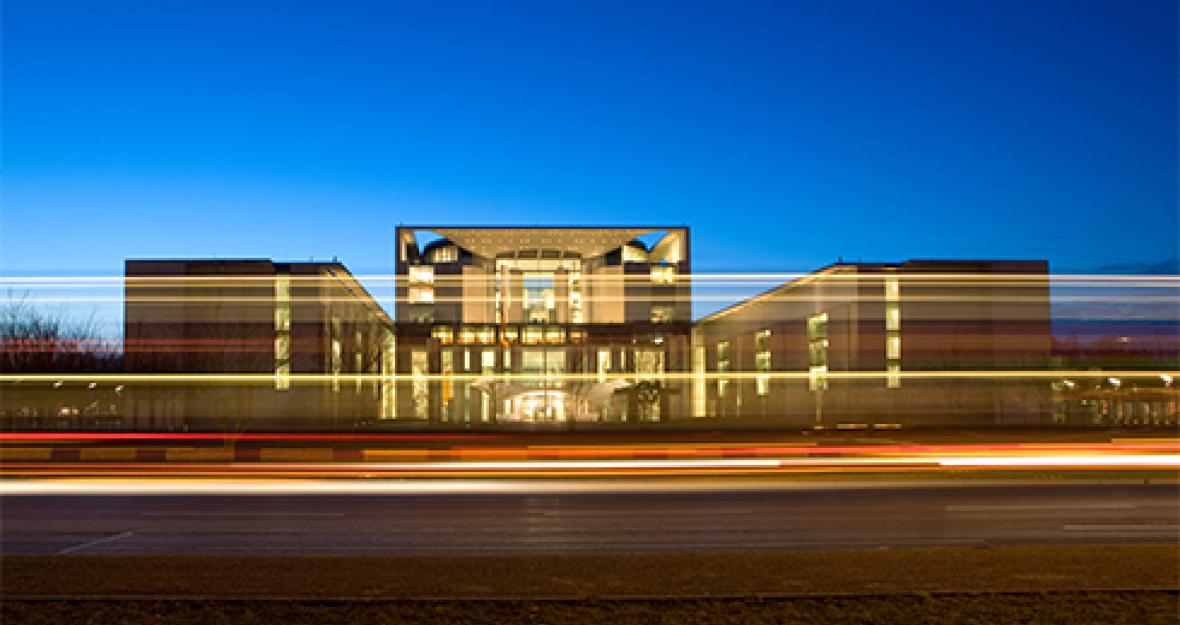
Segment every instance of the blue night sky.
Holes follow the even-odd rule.
[[[1177,253],[1177,4],[1172,0],[928,2],[381,2],[71,2],[13,0],[4,6],[2,274],[9,276],[78,274],[118,276],[125,257],[337,257],[357,273],[389,273],[396,224],[690,225],[696,271],[809,271],[837,260],[976,257],[1049,259],[1054,272],[1175,270]]]

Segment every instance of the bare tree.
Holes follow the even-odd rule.
[[[66,376],[74,377],[78,374],[115,372],[121,368],[121,356],[115,342],[103,336],[95,313],[80,321],[72,318],[66,310],[47,311],[36,306],[28,293],[18,296],[10,292],[0,308],[0,372],[8,374],[63,374],[63,379],[56,381],[16,381],[4,383],[0,409],[4,416],[5,427],[58,427],[63,415],[71,428],[93,423],[99,414],[111,416],[110,406],[117,404],[118,395],[110,385],[103,386],[75,379],[67,381]]]

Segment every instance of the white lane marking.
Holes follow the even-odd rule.
[[[1103,509],[1122,510],[1139,508],[1139,504],[1125,503],[1071,503],[1069,504],[1040,504],[1018,505],[949,505],[944,508],[950,512],[984,512],[993,511],[997,512],[1014,511],[1057,510],[1082,509]]]
[[[131,532],[124,532],[117,535],[100,538],[78,545],[58,551],[56,555],[66,555],[80,550],[129,537],[134,533]]]
[[[288,512],[142,512],[139,516],[152,517],[343,517],[345,513],[310,513]]]
[[[1180,530],[1180,525],[1066,525],[1061,527],[1065,531],[1146,531],[1175,532]]]

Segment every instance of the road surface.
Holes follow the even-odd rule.
[[[610,481],[567,492],[506,487],[490,493],[444,487],[402,493],[362,494],[62,494],[16,495],[9,491],[0,499],[0,552],[9,555],[109,555],[464,555],[724,552],[875,548],[1176,543],[1180,537],[1180,508],[1175,484],[1110,484],[895,487],[744,488],[673,486],[625,489]]]

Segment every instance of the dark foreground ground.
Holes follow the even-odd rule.
[[[0,613],[5,624],[120,623],[167,624],[211,623],[256,624],[285,623],[395,624],[448,623],[496,624],[509,623],[615,624],[701,624],[822,623],[831,625],[872,623],[905,625],[926,624],[1067,623],[1071,625],[1176,624],[1178,593],[1165,591],[1149,592],[1074,592],[995,594],[956,594],[723,599],[534,601],[375,601],[366,603],[321,601],[204,601],[198,600],[6,601]]]
[[[2,623],[470,623],[1069,623],[1176,623],[1180,618],[1180,546],[1148,545],[901,549],[746,553],[483,556],[7,556],[0,560],[3,601]]]

